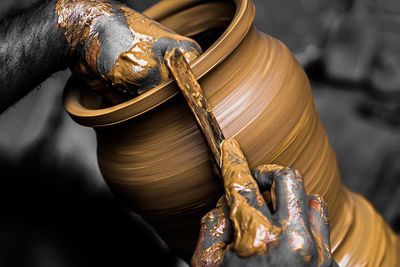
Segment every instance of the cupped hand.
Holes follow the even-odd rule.
[[[71,59],[71,67],[74,72],[88,81],[92,88],[100,91],[111,98],[115,97],[115,90],[133,95],[143,92],[165,81],[170,77],[164,61],[164,53],[176,47],[180,49],[189,63],[201,54],[201,47],[193,40],[179,35],[156,22],[122,4],[113,1],[93,0],[58,0],[56,7],[59,27],[63,28],[70,51]]]
[[[201,226],[200,235],[192,261],[191,266],[333,266],[337,266],[332,258],[330,248],[329,225],[326,204],[319,195],[306,195],[302,176],[297,170],[276,165],[261,165],[251,172],[237,142],[231,138],[222,142],[222,171],[225,189],[225,195],[218,203],[216,208],[203,217]]]

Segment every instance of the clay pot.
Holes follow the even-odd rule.
[[[206,50],[192,66],[217,119],[226,137],[235,137],[241,145],[252,167],[265,163],[273,163],[297,168],[303,175],[308,193],[318,193],[327,201],[331,220],[331,239],[334,256],[341,265],[354,266],[365,262],[369,266],[395,266],[398,261],[398,239],[369,204],[363,198],[348,191],[341,182],[335,156],[315,110],[308,79],[286,46],[272,37],[260,32],[253,26],[254,8],[252,0],[220,1],[207,2],[192,0],[162,1],[145,13],[181,34],[194,37]],[[98,160],[101,171],[110,188],[124,203],[151,223],[166,242],[182,256],[189,258],[197,238],[201,217],[213,207],[222,193],[222,187],[218,177],[214,174],[207,147],[182,96],[172,81],[161,85],[131,100],[112,107],[103,107],[102,100],[72,79],[65,91],[65,106],[70,115],[80,124],[96,129],[98,145]]]

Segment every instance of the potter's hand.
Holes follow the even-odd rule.
[[[187,61],[192,61],[200,54],[201,48],[195,41],[177,34],[154,21],[120,3],[104,0],[58,0],[56,7],[58,18],[59,26],[64,29],[66,38],[72,55],[72,70],[89,80],[92,88],[99,90],[113,98],[113,93],[108,89],[112,87],[126,93],[135,94],[140,93],[167,80],[169,75],[163,59],[165,52],[175,47],[179,47],[184,54]]]
[[[222,168],[225,190],[225,198],[221,198],[216,208],[206,215],[202,220],[199,240],[192,261],[192,266],[337,266],[330,254],[329,225],[327,214],[327,208],[322,198],[316,195],[306,195],[302,178],[297,170],[282,167],[275,165],[263,165],[256,168],[252,175],[245,159],[236,141],[231,138],[222,142]],[[256,180],[262,191],[270,190],[261,195]],[[270,200],[272,207],[267,206],[265,200]]]

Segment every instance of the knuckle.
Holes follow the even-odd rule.
[[[283,168],[285,169],[278,170],[276,174],[276,179],[279,179],[285,181],[285,182],[291,180],[298,180],[298,176],[295,169],[291,168]]]
[[[317,194],[313,194],[308,196],[308,201],[310,206],[321,213],[322,214],[327,214],[328,209],[327,204],[324,200],[323,197]]]
[[[285,167],[275,164],[263,164],[258,166],[252,170],[255,172],[257,172],[263,174],[272,173],[280,170],[285,169]]]
[[[292,168],[285,168],[281,170],[280,171],[279,173],[283,176],[288,179],[290,178],[294,178],[296,175],[296,173],[294,169]]]
[[[291,172],[295,179],[301,180],[303,179],[302,175],[297,169],[293,168],[289,168]]]
[[[284,183],[289,183],[294,185],[298,190],[303,191],[304,191],[304,182],[302,176],[299,171],[293,168],[286,168],[282,170],[281,170],[277,173],[276,174],[275,179],[278,180],[279,180]]]

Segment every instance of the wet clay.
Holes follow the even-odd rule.
[[[66,40],[72,53],[76,54],[78,60],[71,65],[75,71],[89,80],[94,80],[101,77],[104,83],[88,82],[98,92],[108,93],[107,87],[111,86],[114,90],[135,95],[144,91],[149,88],[143,88],[143,83],[150,88],[168,80],[169,73],[164,63],[162,52],[170,47],[180,45],[185,46],[185,42],[193,44],[191,40],[176,33],[156,22],[122,4],[110,1],[98,1],[75,0],[71,1],[59,0],[56,5],[56,12],[58,16],[58,26],[64,30]],[[200,53],[195,43],[193,47],[187,46],[187,50],[183,51],[186,59],[190,62],[199,56]],[[108,44],[113,41],[116,48],[105,46],[104,43]],[[106,51],[116,49],[118,51]],[[84,60],[78,59],[83,56]]]
[[[163,57],[157,58],[154,53],[158,41],[166,38],[177,41],[188,41],[188,39],[179,35],[159,24],[149,19],[140,13],[134,12],[129,8],[121,5],[120,10],[125,17],[128,25],[135,26],[129,28],[132,33],[133,38],[132,47],[127,51],[121,54],[114,65],[111,71],[107,76],[115,85],[124,86],[136,83],[128,78],[132,76],[132,71],[141,74],[135,80],[145,78],[151,70],[158,66],[161,77],[161,82],[164,82],[168,80],[170,76],[166,66],[162,61]],[[185,58],[191,63],[200,53],[194,49],[193,50],[184,52]]]
[[[323,237],[329,237],[329,231],[324,233],[324,228],[315,226],[320,223],[324,225],[328,226],[329,224],[328,210],[325,201],[318,195],[313,195],[308,197],[308,203],[310,208],[309,212],[311,229],[312,235],[317,245],[317,249],[319,257],[318,258],[318,266],[323,266],[327,263],[323,259],[331,259],[331,252],[330,243]]]
[[[105,2],[97,1],[71,0],[73,1],[65,0],[59,0],[56,4],[55,10],[58,17],[58,24],[64,31],[65,37],[71,49],[75,50],[79,43],[94,37],[93,34],[93,26],[98,18],[101,16],[112,14],[112,8],[111,4]]]
[[[214,263],[213,258],[219,259],[224,250],[224,267],[234,263],[237,266],[262,266],[279,264],[283,266],[296,266],[311,264],[317,266],[338,266],[333,263],[330,248],[329,224],[326,205],[322,198],[317,195],[305,195],[303,178],[297,170],[276,165],[262,165],[253,170],[251,174],[245,158],[237,142],[233,139],[225,139],[222,144],[222,160],[225,194],[223,200],[218,202],[217,208],[208,213],[203,219],[198,242],[191,262],[193,266],[220,266],[209,264]],[[271,187],[277,197],[276,209],[270,210],[258,190],[271,190]]]
[[[191,266],[196,267],[202,267],[221,266],[223,261],[228,241],[226,237],[227,233],[227,209],[225,203],[225,197],[221,197],[220,201],[218,203],[216,208],[208,213],[202,218],[201,223],[201,227],[200,231],[199,242],[193,255],[191,262]],[[212,235],[208,236],[209,232]]]
[[[331,225],[331,245],[333,256],[340,266],[399,266],[400,249],[398,237],[364,198],[348,190],[342,183],[335,156],[315,109],[308,79],[290,52],[281,42],[259,31],[253,26],[254,6],[250,0],[237,0],[231,3],[237,8],[224,34],[191,65],[195,76],[203,89],[211,109],[226,138],[233,137],[239,142],[251,169],[266,162],[297,168],[303,176],[307,194],[320,194],[327,203]],[[200,227],[200,219],[213,208],[223,192],[223,186],[216,176],[210,163],[209,150],[182,95],[178,95],[179,90],[172,81],[159,86],[133,99],[112,107],[102,109],[90,94],[84,94],[83,85],[72,80],[65,93],[65,106],[70,115],[79,123],[96,128],[99,166],[105,179],[112,190],[125,204],[148,220],[174,250],[183,257],[191,258]],[[156,20],[160,13],[160,22],[178,32],[181,27],[188,33],[206,29],[207,23],[195,24],[194,20],[202,21],[202,14],[216,14],[207,18],[210,26],[232,14],[230,8],[210,8],[211,3],[187,0],[183,1],[163,1],[150,10]],[[211,11],[202,13],[197,10]],[[168,5],[174,8],[165,9]]]
[[[167,65],[177,84],[184,96],[194,116],[203,135],[207,142],[213,156],[213,157],[219,168],[221,168],[221,152],[220,145],[225,138],[219,125],[211,111],[211,109],[204,96],[204,94],[193,73],[190,68],[190,67],[183,54],[178,49],[174,49],[171,51],[166,53],[165,58]]]
[[[257,184],[253,178],[246,160],[237,142],[233,139],[225,139],[219,126],[205,98],[202,90],[194,76],[188,64],[178,49],[175,49],[165,55],[167,65],[184,96],[197,122],[199,127],[211,150],[212,154],[220,169],[224,185],[225,196],[230,210],[230,217],[235,229],[235,238],[234,243],[230,246],[239,256],[246,257],[256,254],[267,254],[267,245],[279,243],[278,239],[281,229],[273,225],[271,221],[257,210],[263,205],[264,201]],[[218,253],[225,244],[218,242],[206,249],[202,256],[202,262],[208,263]],[[210,230],[212,238],[223,234],[225,227],[225,220],[223,220]],[[256,207],[251,206],[243,195],[249,192],[256,195]],[[217,256],[217,261],[221,257]]]
[[[242,153],[238,143],[233,139],[225,139],[221,145],[221,154],[223,158],[221,162],[230,164],[222,164],[222,172],[224,179],[224,185],[226,198],[230,211],[230,219],[234,225],[235,233],[235,238],[231,248],[240,256],[247,257],[256,254],[267,254],[268,246],[272,245],[276,246],[279,241],[280,228],[275,226],[267,217],[262,214],[256,208],[261,206],[264,200],[260,192],[257,184],[252,177],[247,162]],[[257,196],[256,207],[250,205],[246,199],[241,193],[246,192],[246,190]],[[237,161],[232,159],[239,159]]]
[[[69,52],[73,59],[70,64],[73,71],[86,78],[86,82],[90,86],[92,90],[95,90],[113,103],[121,103],[123,96],[115,90],[111,90],[105,86],[103,81],[98,79],[105,76],[100,74],[96,76],[95,72],[98,72],[98,65],[101,43],[99,39],[99,35],[95,27],[99,20],[105,16],[110,17],[113,15],[113,8],[112,4],[104,1],[94,1],[74,0],[70,1],[64,0],[59,0],[56,4],[55,11],[58,17],[58,26],[63,29],[65,38],[70,50]],[[84,60],[79,59],[80,55]]]

